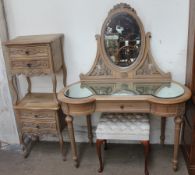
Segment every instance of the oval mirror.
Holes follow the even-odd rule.
[[[131,65],[135,62],[139,55],[141,48],[141,33],[140,28],[136,20],[133,16],[128,13],[124,12],[120,12],[113,15],[104,22],[106,22],[105,24],[103,33],[104,37],[104,43],[105,51],[107,55],[111,62],[120,67],[127,67]]]

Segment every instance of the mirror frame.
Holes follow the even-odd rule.
[[[145,37],[145,33],[143,25],[140,19],[137,15],[135,10],[133,8],[126,4],[120,5],[122,4],[114,6],[114,8],[110,10],[110,11],[102,26],[101,33],[101,49],[105,58],[106,58],[105,61],[108,65],[119,71],[125,71],[134,69],[140,62],[142,59],[144,55],[145,47],[145,42],[146,44]],[[136,22],[140,30],[141,40],[141,45],[140,50],[138,56],[134,62],[130,65],[129,66],[121,67],[117,65],[114,64],[111,60],[106,52],[106,50],[104,38],[105,32],[107,25],[108,21],[114,18],[113,16],[117,15],[118,14],[122,14],[125,13],[132,17]]]
[[[137,15],[134,9],[129,5],[125,3],[122,3],[115,5],[113,9],[109,11],[108,15],[102,26],[101,35],[96,35],[97,45],[97,50],[95,59],[93,64],[91,68],[88,72],[84,74],[80,73],[80,80],[83,82],[121,82],[129,81],[144,82],[170,82],[172,78],[171,77],[171,73],[162,71],[157,64],[156,64],[151,52],[150,45],[151,33],[149,32],[145,34],[144,28],[142,23],[140,19]],[[108,20],[112,18],[113,15],[120,13],[125,13],[123,12],[127,13],[135,19],[140,29],[141,39],[141,45],[140,52],[135,62],[129,66],[125,67],[121,67],[113,63],[108,56],[105,49],[104,40],[104,33],[106,24]]]

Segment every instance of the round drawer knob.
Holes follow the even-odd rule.
[[[25,54],[28,55],[29,55],[29,51],[25,51]]]
[[[36,127],[38,130],[40,128],[38,124]]]
[[[39,117],[37,116],[39,115],[34,115],[35,118]]]
[[[28,62],[27,66],[30,67],[33,65],[29,63]]]
[[[120,108],[123,109],[124,109],[124,105],[121,105]]]

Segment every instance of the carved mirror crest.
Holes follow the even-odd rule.
[[[140,19],[137,15],[135,10],[127,4],[122,3],[115,6],[109,11],[108,15],[103,24],[101,34],[96,36],[98,47],[96,58],[94,64],[91,69],[86,75],[82,74],[80,75],[81,81],[100,81],[104,80],[108,81],[119,80],[127,81],[132,80],[148,80],[150,79],[156,81],[170,81],[171,77],[170,73],[165,73],[155,64],[154,60],[150,51],[150,33],[145,34],[143,25]]]

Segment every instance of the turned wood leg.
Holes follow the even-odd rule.
[[[92,128],[91,119],[91,115],[88,115],[86,116],[87,122],[88,136],[89,142],[92,146],[93,143],[93,135]]]
[[[164,145],[165,137],[165,132],[166,122],[166,118],[165,117],[161,117],[161,131],[160,142],[163,146]]]
[[[103,170],[103,165],[101,151],[101,146],[104,142],[104,140],[97,139],[96,142],[96,148],[99,161],[99,167],[98,171],[100,174]]]
[[[145,168],[144,172],[145,170],[145,175],[149,175],[148,166],[148,159],[150,147],[150,145],[149,141],[142,141],[141,143],[143,144],[144,148],[145,162],[145,167],[144,170]]]
[[[75,167],[78,167],[79,165],[77,153],[77,149],[76,146],[74,133],[73,122],[73,117],[69,115],[66,116],[66,121],[67,123],[69,136],[71,144],[72,154],[73,159],[75,162]]]
[[[181,116],[176,116],[174,120],[175,122],[175,131],[174,146],[174,153],[172,162],[173,164],[173,170],[176,171],[177,171],[178,167],[178,154],[179,150],[180,138],[181,125],[183,121]]]

